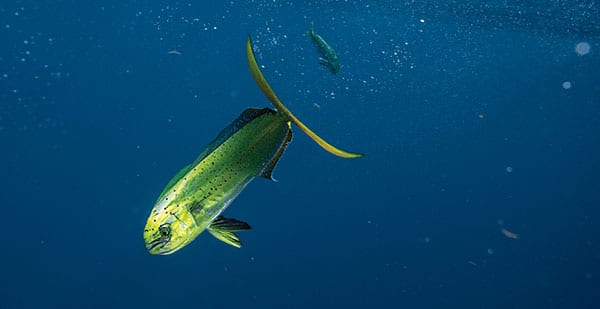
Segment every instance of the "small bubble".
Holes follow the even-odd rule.
[[[589,43],[585,42],[581,42],[576,45],[575,50],[578,55],[581,56],[585,55],[589,53],[591,48]]]
[[[563,89],[567,90],[571,88],[572,85],[570,81],[564,81],[562,84]]]
[[[513,172],[513,168],[511,166],[507,166],[506,168],[506,172],[508,173],[512,173]]]
[[[429,243],[431,240],[429,237],[425,237],[424,239],[425,243]]]
[[[487,251],[488,255],[492,255],[494,252],[494,250],[492,248],[488,248]]]

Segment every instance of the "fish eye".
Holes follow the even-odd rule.
[[[168,224],[164,224],[159,227],[159,231],[162,237],[163,236],[169,236],[170,232],[170,226]]]

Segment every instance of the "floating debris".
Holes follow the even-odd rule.
[[[502,228],[501,231],[503,235],[509,238],[514,239],[518,239],[519,237],[519,235],[508,230],[504,228]]]

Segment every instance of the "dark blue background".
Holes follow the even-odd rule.
[[[355,307],[546,308],[599,307],[600,277],[600,133],[600,11],[596,1],[510,1],[438,1],[231,1],[202,4],[197,1],[120,1],[92,3],[77,1],[3,1],[0,5],[0,214],[0,308],[56,308],[155,307],[224,308],[237,306],[263,308]],[[205,234],[172,256],[150,256],[145,249],[141,233],[153,202],[169,179],[247,107],[269,106],[249,75],[244,52],[245,35],[253,35],[259,61],[274,89],[293,112],[326,139],[344,149],[367,153],[365,159],[345,160],[328,155],[298,130],[275,172],[276,183],[258,179],[251,183],[225,214],[251,223],[253,230],[240,235],[245,247],[236,250]],[[337,49],[343,67],[336,77],[318,63],[318,55],[305,34],[314,20],[316,30]],[[587,55],[576,54],[575,45],[584,42],[592,48]],[[519,240],[503,236],[502,228],[519,234]]]

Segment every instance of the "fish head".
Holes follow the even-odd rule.
[[[153,209],[147,221],[144,231],[144,239],[146,247],[151,255],[166,255],[174,253],[185,246],[195,238],[196,225],[193,217],[186,207],[175,204],[168,205],[164,205],[159,202]]]

